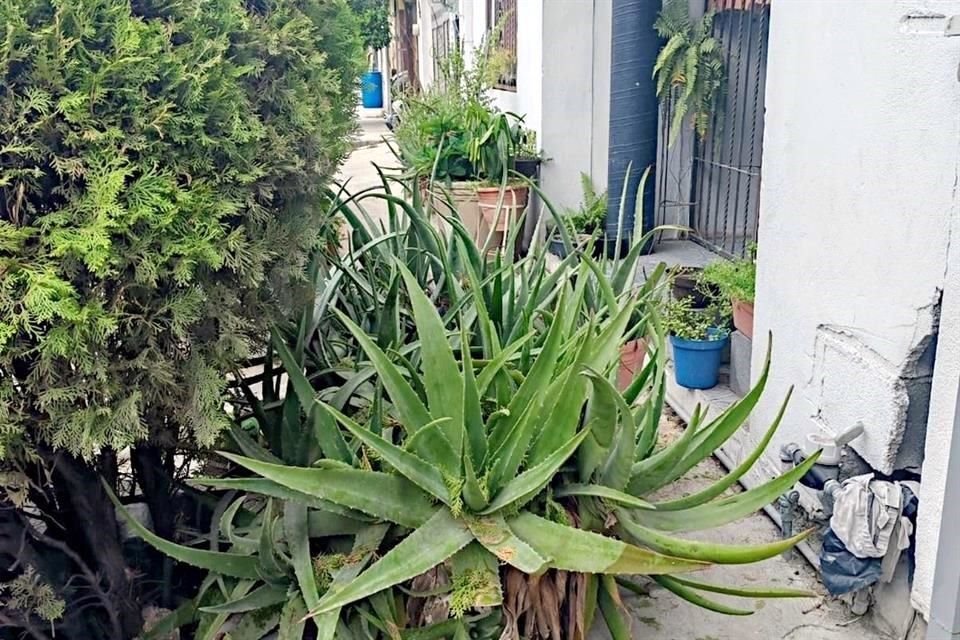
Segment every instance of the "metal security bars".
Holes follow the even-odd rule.
[[[746,256],[757,237],[764,114],[764,99],[770,8],[768,3],[746,0],[715,1],[706,3],[705,10],[717,7],[712,27],[714,36],[722,46],[726,72],[726,89],[713,116],[706,137],[702,140],[691,131],[685,131],[672,146],[667,144],[673,105],[669,99],[662,102],[657,171],[657,199],[658,223],[688,226],[694,230],[691,239],[727,256]],[[729,6],[745,8],[725,9]]]

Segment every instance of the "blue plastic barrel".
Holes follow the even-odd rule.
[[[362,104],[364,108],[383,108],[383,80],[381,71],[370,71],[363,74],[361,78],[361,84]]]

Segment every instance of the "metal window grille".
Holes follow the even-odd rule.
[[[452,25],[452,20],[450,14],[448,13],[439,18],[432,30],[434,79],[434,83],[443,83],[445,79],[444,66],[452,52],[452,46],[453,39],[451,35]]]
[[[671,146],[667,145],[673,105],[669,99],[662,102],[657,169],[658,224],[684,224],[694,230],[691,239],[719,253],[729,256],[746,256],[757,237],[764,111],[764,96],[770,12],[769,0],[708,0],[705,8],[717,10],[713,24],[713,35],[721,44],[724,54],[727,84],[722,103],[714,114],[706,137],[702,140],[691,132],[686,132]]]
[[[498,45],[499,52],[507,58],[508,67],[498,79],[494,86],[499,89],[510,91],[517,91],[517,34],[517,0],[487,0],[487,23],[491,32],[499,26],[500,30]]]

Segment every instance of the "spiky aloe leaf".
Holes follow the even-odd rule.
[[[465,448],[464,463],[474,468],[481,468],[487,453],[487,444],[486,433],[482,415],[481,394],[474,370],[474,366],[470,351],[470,344],[466,328],[461,319],[461,338],[463,393],[463,408],[462,412],[466,437],[464,446]],[[465,475],[465,481],[470,480]]]
[[[477,542],[472,542],[452,557],[453,580],[450,603],[451,613],[457,617],[461,617],[470,609],[481,607],[493,607],[502,604],[503,597],[497,559]]]
[[[603,575],[598,578],[600,585],[597,600],[600,610],[611,636],[612,640],[631,640],[629,625],[625,617],[625,613],[612,575]]]
[[[237,513],[242,506],[246,499],[245,495],[235,500],[222,514],[218,523],[221,534],[229,541],[236,551],[252,554],[256,552],[258,546],[258,542],[250,538],[241,537],[234,532],[233,521]]]
[[[478,393],[481,395],[485,394],[489,386],[497,375],[510,360],[514,358],[521,348],[527,345],[528,341],[536,335],[534,332],[530,332],[505,346],[499,354],[485,364],[477,377],[477,381]]]
[[[328,501],[294,490],[265,478],[201,478],[191,478],[188,484],[211,487],[217,489],[232,490],[259,494],[270,497],[301,502],[309,507],[360,520],[366,518],[363,514]],[[281,462],[275,466],[284,466]]]
[[[791,387],[777,415],[765,434],[752,453],[735,468],[721,479],[700,491],[685,497],[657,503],[657,509],[662,511],[681,510],[709,502],[738,482],[754,465],[763,453],[779,427],[792,394],[793,388]]]
[[[196,602],[191,600],[186,602],[175,610],[169,613],[154,623],[149,630],[142,632],[141,636],[142,640],[159,640],[171,637],[174,631],[194,622],[197,616]]]
[[[201,617],[201,621],[197,628],[196,635],[197,640],[213,640],[220,637],[221,628],[231,615],[226,613],[210,614]],[[227,598],[233,600],[239,599],[249,592],[255,583],[255,580],[240,580],[235,586]]]
[[[604,485],[590,484],[571,484],[558,487],[554,492],[555,497],[574,496],[586,496],[600,498],[613,503],[640,509],[653,509],[654,505],[646,501],[631,495]]]
[[[533,419],[543,402],[544,392],[553,378],[564,336],[562,330],[566,313],[561,295],[556,316],[552,323],[542,350],[508,406],[508,416],[496,424],[490,437],[490,448],[494,451],[493,458],[497,463],[491,471],[493,487],[498,487],[516,474],[527,452],[528,447],[535,434],[534,428],[541,422]],[[557,447],[550,449],[549,454],[571,437],[573,432],[568,437],[558,440]],[[540,462],[545,456],[534,462]]]
[[[356,578],[374,555],[381,544],[389,528],[385,523],[370,526],[358,533],[354,540],[353,548],[348,558],[348,562],[333,575],[330,588],[337,588],[350,583]],[[342,626],[340,619],[340,613],[341,609],[338,607],[327,612],[318,615],[313,618],[314,622],[318,629],[317,640],[334,640]],[[341,632],[340,637],[346,635]]]
[[[592,371],[586,370],[586,374],[590,378],[592,393],[589,401],[586,422],[590,429],[590,433],[577,453],[577,465],[581,482],[588,482],[608,455],[618,429],[620,406],[617,400],[619,395],[606,379]],[[628,454],[632,462],[635,441],[631,441]],[[627,417],[632,420],[628,409]]]
[[[473,296],[481,338],[483,343],[484,355],[487,359],[494,359],[501,351],[501,344],[495,327],[491,319],[485,298],[485,290],[477,271],[471,263],[467,261],[465,265],[466,276]],[[466,251],[466,244],[459,237],[456,242]]]
[[[608,451],[607,456],[599,469],[600,481],[603,485],[619,490],[625,489],[629,481],[636,449],[637,433],[637,423],[625,400],[607,380],[594,374],[594,380],[606,388],[606,393],[612,396],[619,409],[619,418],[614,436],[614,440]]]
[[[350,583],[340,588],[331,588],[310,615],[318,615],[341,607],[412,578],[445,561],[472,541],[474,537],[463,521],[454,519],[447,508],[439,508],[430,519],[399,543]]]
[[[316,469],[270,464],[222,452],[228,459],[276,483],[305,494],[313,495],[348,508],[355,509],[376,517],[409,527],[416,527],[428,520],[433,513],[434,508],[428,495],[403,477],[384,473],[355,469]]]
[[[379,316],[377,341],[382,350],[388,350],[399,346],[401,337],[399,307],[399,276],[395,274],[390,279],[390,284]]]
[[[329,412],[349,431],[358,439],[372,449],[386,462],[398,472],[409,480],[447,505],[451,504],[451,496],[442,474],[436,466],[378,436],[335,409],[325,405],[324,409]]]
[[[221,552],[197,549],[170,542],[154,534],[132,517],[116,497],[107,483],[101,480],[108,496],[132,530],[146,542],[162,553],[186,564],[236,578],[258,579],[257,558],[248,554]]]
[[[463,420],[463,387],[452,382],[460,379],[461,373],[446,335],[446,328],[434,305],[423,291],[412,273],[402,264],[397,264],[407,289],[421,345],[424,379],[430,412],[433,418],[445,417],[451,419],[441,427],[458,457],[453,468],[447,468],[459,475],[459,455],[462,450],[464,433]],[[448,461],[437,461],[442,465]]]
[[[370,525],[370,518],[364,515],[362,520],[322,510],[308,510],[308,534],[310,538],[317,538],[353,535]]]
[[[552,428],[542,430],[531,451],[530,464],[537,464],[573,435],[579,422],[579,409],[585,400],[587,392],[587,380],[579,374],[585,368],[602,372],[607,371],[613,363],[619,361],[619,350],[623,335],[632,313],[632,305],[625,305],[618,314],[604,324],[598,336],[588,338],[585,343],[587,347],[576,369],[576,376],[569,378],[561,395],[558,403],[554,405],[546,424],[550,424]]]
[[[307,608],[302,597],[296,596],[288,601],[282,609],[279,625],[277,640],[302,640],[306,624],[305,617],[307,613]]]
[[[732,607],[707,598],[693,590],[675,581],[669,576],[653,576],[653,578],[658,584],[676,595],[689,602],[705,609],[726,615],[741,616],[752,615],[756,611]]]
[[[765,387],[769,373],[771,352],[769,346],[763,370],[756,384],[744,398],[734,404],[712,422],[701,429],[696,433],[689,450],[679,462],[667,473],[661,474],[656,482],[645,482],[645,492],[653,491],[672,482],[686,473],[703,460],[710,456],[739,429],[755,407]],[[631,493],[640,494],[639,490],[635,491],[631,483]]]
[[[423,403],[399,369],[364,331],[345,315],[334,309],[338,316],[360,345],[376,369],[384,386],[397,409],[404,427],[412,434],[420,427],[431,422],[432,418]]]
[[[544,557],[515,535],[501,515],[496,515],[473,519],[468,519],[467,524],[479,543],[492,554],[504,562],[528,574],[537,574],[546,569],[549,565],[550,558]]]
[[[220,604],[200,608],[201,612],[219,614],[224,613],[228,614],[241,613],[255,611],[276,605],[288,600],[287,589],[269,584],[265,584],[242,597]]]
[[[463,499],[468,508],[474,512],[478,512],[486,508],[489,503],[489,495],[484,481],[478,476],[470,455],[466,455],[463,460],[464,464],[464,481],[462,493]]]
[[[326,415],[319,411],[315,404],[316,393],[304,374],[301,366],[289,349],[280,335],[273,329],[272,334],[273,344],[282,363],[300,406],[294,408],[298,414],[301,409],[307,415],[312,426],[314,434],[324,455],[328,458],[339,460],[348,463],[353,462],[353,455],[333,421]],[[299,423],[299,416],[291,416],[291,419]]]
[[[237,424],[232,424],[230,428],[230,436],[244,455],[267,462],[282,463],[281,459],[262,447],[255,441]],[[263,422],[268,422],[268,418],[263,418]]]
[[[538,465],[530,468],[508,482],[494,498],[490,505],[480,513],[484,514],[490,514],[514,505],[520,507],[538,494],[556,475],[561,467],[573,454],[590,433],[589,429],[584,429],[569,441],[559,448]]]
[[[782,554],[810,535],[814,530],[808,530],[790,538],[762,544],[746,545],[731,545],[676,538],[664,534],[640,525],[622,509],[616,509],[615,513],[624,532],[639,544],[665,554],[677,557],[700,560],[717,564],[744,564],[758,562]]]
[[[530,513],[524,513],[508,520],[509,527],[519,538],[527,543],[539,554],[550,559],[550,567],[558,569],[577,572],[616,574],[642,574],[649,575],[684,572],[697,570],[707,567],[706,563],[670,557],[646,550],[600,534],[555,523]]]
[[[279,515],[275,513],[274,500],[268,497],[265,507],[260,515],[261,519],[259,545],[258,549],[259,570],[260,577],[270,582],[280,583],[286,580],[285,570],[277,556],[277,542],[278,538],[276,528],[279,521]]]
[[[735,521],[752,513],[772,502],[796,483],[818,461],[820,453],[817,453],[790,471],[761,485],[743,493],[709,503],[678,511],[638,511],[634,513],[635,519],[644,526],[663,531],[694,531],[717,527]]]
[[[293,501],[285,501],[283,507],[283,520],[284,534],[294,571],[303,600],[310,606],[315,606],[319,601],[319,592],[316,582],[310,547],[310,525],[307,505]]]
[[[685,586],[691,587],[698,590],[744,598],[786,598],[817,597],[816,593],[810,591],[778,587],[734,587],[702,582],[679,576],[671,576],[673,581]]]
[[[681,437],[652,456],[634,464],[631,469],[631,477],[628,484],[630,493],[636,495],[643,495],[650,491],[652,487],[660,486],[663,477],[673,470],[689,450],[699,430],[702,416],[699,403],[695,408],[690,420]]]

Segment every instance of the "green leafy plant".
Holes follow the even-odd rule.
[[[482,180],[492,183],[500,183],[518,151],[522,137],[522,118],[514,114],[501,112],[492,105],[488,93],[502,66],[491,43],[493,36],[488,34],[483,44],[474,50],[472,66],[466,67],[461,49],[457,47],[447,60],[442,61],[442,78],[420,96],[410,96],[406,102],[403,117],[395,130],[397,154],[413,175],[448,183],[455,181]]]
[[[664,315],[664,326],[668,333],[682,339],[699,341],[723,339],[729,331],[720,326],[723,315],[719,306],[715,303],[703,309],[693,308],[694,300],[691,296],[679,299],[672,299],[665,304]]]
[[[309,505],[319,523],[343,521],[335,513],[397,533],[375,544],[380,558],[343,580],[317,581],[304,559],[291,561],[287,574],[303,574],[298,586],[323,638],[331,638],[350,607],[372,604],[377,596],[439,569],[449,576],[452,625],[464,628],[467,614],[503,603],[506,617],[530,617],[546,626],[549,610],[540,606],[526,612],[508,608],[516,588],[531,589],[563,572],[566,588],[589,595],[566,628],[546,632],[582,638],[597,607],[618,639],[625,638],[614,575],[647,574],[678,595],[719,611],[747,613],[709,600],[697,591],[720,588],[674,575],[716,563],[750,562],[777,555],[803,537],[749,548],[676,539],[671,532],[715,527],[748,515],[792,485],[817,458],[755,490],[714,502],[750,465],[696,495],[665,503],[648,503],[643,497],[684,475],[737,429],[759,397],[766,379],[766,368],[756,388],[737,406],[706,425],[695,415],[685,436],[663,450],[654,449],[662,399],[663,341],[654,334],[657,355],[629,390],[621,394],[608,381],[628,324],[643,292],[610,300],[606,311],[584,326],[574,322],[582,306],[583,284],[565,283],[550,316],[542,316],[546,337],[525,375],[508,375],[502,352],[485,363],[474,359],[465,328],[451,332],[412,272],[397,264],[416,324],[421,366],[412,368],[383,350],[363,329],[341,316],[376,371],[388,399],[386,414],[349,415],[320,400],[295,366],[287,371],[294,377],[301,406],[319,421],[314,431],[322,457],[308,466],[292,466],[258,456],[224,455],[260,478],[201,481],[215,486],[240,488]],[[150,535],[146,540],[181,559],[244,580],[265,561],[261,542],[259,559],[179,547]],[[725,588],[724,592],[745,597],[797,597],[801,591]],[[776,427],[776,422],[753,457],[758,458]]]
[[[531,129],[521,128],[518,135],[519,143],[516,154],[518,158],[529,159],[543,159],[543,152],[538,145],[537,132]]]
[[[466,120],[469,139],[468,149],[470,160],[477,169],[477,177],[487,183],[499,184],[507,180],[512,161],[516,156],[520,145],[521,119],[516,114],[496,112],[481,104],[475,102],[468,105]]]
[[[732,260],[719,260],[709,264],[704,269],[700,277],[702,281],[717,288],[728,299],[733,301],[754,302],[755,295],[756,267],[755,259],[752,254],[750,257]]]
[[[607,192],[597,192],[589,175],[581,172],[581,187],[583,195],[583,199],[579,207],[575,210],[571,209],[566,212],[565,219],[568,228],[572,234],[579,234],[596,235],[603,228],[607,212]]]
[[[708,13],[697,21],[690,18],[688,3],[683,0],[667,0],[654,25],[658,35],[666,41],[658,56],[654,66],[654,75],[657,85],[657,95],[669,103],[671,110],[671,121],[669,135],[669,144],[673,144],[682,129],[686,119],[690,118],[693,128],[701,139],[706,137],[712,117],[720,107],[720,100],[724,93],[726,77],[722,51],[719,41],[712,36],[713,12]]]
[[[348,638],[514,638],[509,629],[533,629],[533,637],[583,638],[595,617],[603,617],[617,640],[627,639],[618,590],[637,588],[626,573],[646,573],[683,598],[723,613],[749,613],[711,600],[703,594],[717,589],[744,598],[801,596],[803,592],[713,585],[673,575],[709,564],[754,561],[780,553],[803,537],[757,546],[718,545],[677,538],[675,532],[716,527],[751,513],[790,487],[805,468],[746,493],[717,500],[761,454],[776,428],[776,421],[748,461],[718,483],[683,499],[652,503],[649,495],[685,474],[733,434],[753,408],[767,379],[765,370],[755,391],[724,415],[707,423],[697,413],[683,438],[658,450],[658,427],[665,394],[665,353],[659,312],[663,267],[650,274],[642,288],[634,289],[641,237],[621,261],[566,260],[548,270],[542,248],[519,260],[510,255],[487,261],[454,217],[441,234],[415,193],[411,202],[393,195],[387,179],[381,189],[344,198],[342,210],[352,231],[345,253],[311,269],[318,302],[275,332],[265,359],[270,373],[247,381],[236,420],[257,422],[254,431],[234,430],[226,457],[237,465],[232,476],[194,480],[221,495],[215,527],[201,548],[175,544],[138,527],[141,537],[178,560],[210,571],[203,593],[187,612],[211,635],[231,618],[248,620],[262,636],[280,628],[291,637]],[[648,365],[624,393],[612,387],[622,342],[640,333],[651,344]],[[386,201],[388,222],[382,229],[364,220],[368,200]],[[317,630],[281,625],[309,613]],[[557,627],[559,601],[567,603],[566,624]],[[536,606],[520,605],[533,592]],[[280,394],[284,374],[291,386]]]
[[[4,467],[40,479],[27,490],[44,521],[59,523],[53,538],[29,534],[35,514],[3,508],[2,525],[23,548],[0,547],[5,567],[20,557],[52,556],[35,569],[59,593],[64,582],[80,586],[63,591],[66,613],[54,623],[57,638],[132,638],[141,631],[143,600],[164,599],[153,587],[142,592],[112,526],[113,509],[96,479],[100,471],[118,487],[126,475],[116,453],[127,449],[158,532],[172,536],[178,514],[173,504],[181,456],[192,459],[198,446],[211,445],[230,421],[223,411],[227,373],[259,345],[265,333],[306,295],[302,273],[308,255],[330,227],[323,192],[350,147],[356,86],[363,58],[352,15],[343,0],[173,0],[136,2],[26,0],[0,3],[5,38],[0,43],[0,351],[0,458]]]
[[[391,39],[389,12],[386,0],[349,0],[349,3],[359,22],[359,29],[364,48],[374,52],[389,46]]]

